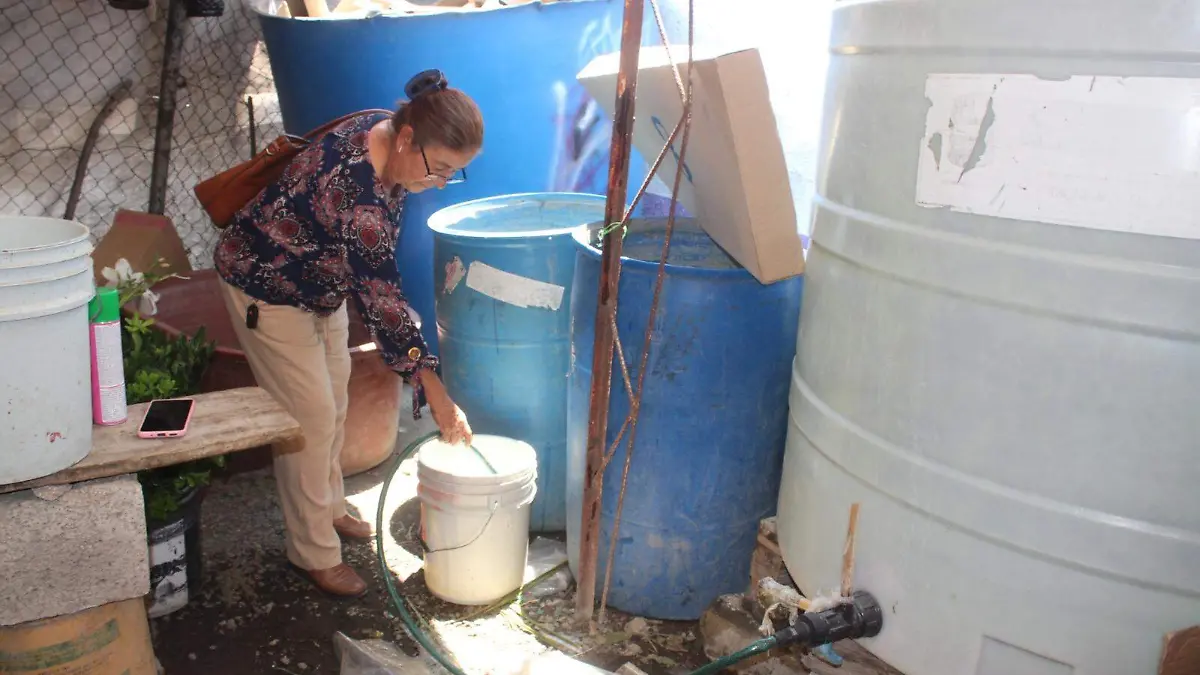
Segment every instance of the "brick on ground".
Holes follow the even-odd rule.
[[[143,596],[149,592],[149,571],[142,489],[133,474],[78,483],[68,489],[36,489],[0,495],[0,594],[0,627],[68,614],[104,604]]]

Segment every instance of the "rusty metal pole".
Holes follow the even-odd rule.
[[[616,311],[623,231],[611,225],[623,219],[627,193],[638,68],[645,0],[625,0],[621,39],[620,64],[617,78],[605,221],[610,226],[602,244],[602,261],[596,318],[590,396],[587,448],[576,606],[576,617],[582,621],[590,621],[594,612],[601,507],[603,462],[605,451],[614,346],[613,321]]]
[[[177,97],[184,40],[184,29],[187,19],[187,9],[184,0],[169,0],[167,20],[159,89],[148,209],[149,213],[161,215],[165,212],[173,135],[177,104]]]

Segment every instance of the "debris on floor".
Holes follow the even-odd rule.
[[[389,643],[410,658],[418,656],[417,647],[388,601],[373,541],[344,544],[344,560],[361,573],[373,590],[363,598],[346,602],[329,599],[287,569],[283,549],[283,525],[273,478],[267,469],[215,481],[205,502],[202,529],[204,567],[203,584],[191,591],[188,606],[151,623],[156,653],[169,675],[339,675],[340,661],[334,647],[335,633],[360,642],[377,640]],[[425,623],[430,638],[452,655],[467,672],[500,675],[576,675],[548,667],[564,656],[611,673],[630,661],[648,675],[671,675],[692,670],[706,662],[694,622],[663,622],[632,617],[610,609],[607,623],[593,633],[575,622],[573,584],[563,563],[566,545],[548,536],[533,539],[527,580],[546,577],[520,597],[495,608],[457,607],[429,595],[422,574],[415,461],[402,465],[389,490],[385,512],[391,514],[384,528],[384,552],[390,569],[419,621]],[[347,479],[347,496],[353,513],[374,522],[383,478],[391,464],[390,459],[383,466]]]
[[[719,597],[700,619],[700,631],[703,638],[705,655],[710,659],[725,657],[738,651],[761,638],[759,629],[762,616],[756,616],[757,602],[741,594],[732,594]],[[735,666],[736,671],[745,675],[785,675],[791,673],[804,673],[809,671],[802,664],[803,657],[799,650],[784,648],[770,651]]]
[[[573,578],[566,565],[568,558],[567,548],[565,542],[554,540],[539,536],[530,542],[528,554],[525,597],[536,598],[548,597],[567,591],[573,583]]]
[[[421,653],[416,656],[410,656],[391,643],[378,639],[355,640],[338,631],[333,638],[334,651],[339,663],[338,675],[440,675],[446,671],[428,655]]]
[[[530,657],[518,672],[504,675],[608,675],[609,672],[570,658],[558,652],[548,652],[543,654]]]
[[[705,656],[710,659],[717,659],[734,653],[784,625],[782,621],[776,621],[773,628],[763,629],[773,623],[767,613],[774,609],[776,619],[787,620],[792,610],[828,608],[829,602],[818,602],[819,598],[801,603],[795,601],[802,596],[793,588],[768,577],[760,580],[758,592],[754,594],[732,594],[719,597],[700,619],[700,631],[703,640]],[[798,673],[824,675],[901,675],[854,642],[847,640],[838,643],[835,649],[828,646],[807,651],[798,646],[777,648],[733,666],[731,670],[742,675],[788,675]]]

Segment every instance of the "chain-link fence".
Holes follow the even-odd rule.
[[[111,7],[107,0],[0,0],[0,213],[63,217],[89,128],[110,99],[112,108],[99,130],[82,185],[75,217],[99,237],[106,232],[117,209],[147,209],[167,8],[167,0],[152,0],[149,10],[125,11]],[[248,0],[225,0],[225,11],[219,18],[187,19],[185,29],[165,214],[173,220],[196,267],[211,267],[210,252],[216,233],[191,192],[195,183],[250,156],[250,100],[259,147],[282,132],[282,123],[258,21]]]

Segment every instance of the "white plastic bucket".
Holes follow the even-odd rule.
[[[44,477],[68,467],[85,457],[91,449],[90,353],[87,305],[95,290],[88,228],[78,223],[53,218],[0,216],[0,360],[0,485]]]
[[[522,586],[526,563],[531,503],[536,493],[537,459],[535,450],[527,443],[497,436],[476,435],[472,447],[447,444],[435,438],[421,447],[418,457],[418,495],[421,502],[422,539],[426,550],[424,568],[427,587],[435,597],[459,605],[485,605],[503,597]]]

